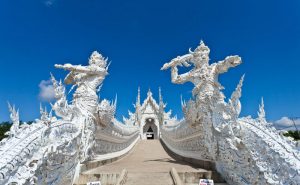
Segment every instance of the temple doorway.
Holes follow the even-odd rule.
[[[150,127],[152,126],[150,126],[146,133],[147,140],[155,139],[154,138],[154,133],[152,128]]]
[[[145,121],[145,124],[143,130],[143,134],[145,137],[145,139],[149,140],[154,139],[158,139],[158,130],[156,125],[155,124],[155,119],[151,118],[147,118]]]

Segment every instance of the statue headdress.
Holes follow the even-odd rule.
[[[100,67],[106,67],[107,63],[107,58],[104,58],[99,52],[95,51],[91,54],[91,55],[89,59],[89,64],[92,65],[90,64],[95,64],[99,66]]]
[[[206,46],[202,40],[200,41],[200,45],[196,48],[194,52],[198,53],[205,54],[209,55],[210,51],[210,49]]]

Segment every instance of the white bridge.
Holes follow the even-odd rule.
[[[114,117],[117,101],[99,100],[97,92],[108,72],[107,60],[97,52],[93,52],[89,60],[89,65],[85,66],[67,64],[54,66],[71,72],[65,78],[64,83],[73,85],[76,89],[73,95],[72,103],[67,101],[64,84],[51,77],[55,91],[56,102],[52,106],[55,116],[41,108],[41,118],[30,125],[24,124],[20,125],[18,112],[13,105],[9,107],[13,124],[5,139],[0,142],[0,184],[53,184],[57,185],[76,184],[83,184],[100,181],[102,185],[123,184],[134,185],[151,184],[172,185],[187,185],[198,184],[200,178],[213,179],[215,183],[240,184],[282,184],[295,185],[300,184],[300,153],[295,143],[278,134],[274,128],[266,121],[263,101],[259,107],[258,118],[244,117],[240,118],[241,105],[240,100],[244,76],[240,81],[227,103],[222,92],[222,87],[218,80],[219,75],[242,63],[240,56],[230,56],[219,62],[208,64],[210,50],[202,41],[197,48],[185,55],[175,58],[163,66],[163,70],[170,68],[172,82],[180,84],[191,81],[195,86],[193,90],[193,96],[188,102],[182,101],[184,119],[179,120],[171,115],[171,111],[166,111],[166,105],[163,101],[161,90],[159,88],[159,102],[154,99],[149,89],[147,97],[141,104],[139,89],[136,101],[134,113],[129,112],[129,117],[120,122]],[[178,74],[178,67],[185,67],[194,66],[192,70],[183,74]]]

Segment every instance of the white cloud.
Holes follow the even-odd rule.
[[[55,0],[47,0],[43,3],[48,7],[50,7],[54,4]]]
[[[300,118],[296,119],[295,118],[293,123],[293,120],[287,117],[282,117],[282,118],[274,122],[273,123],[274,126],[278,129],[284,129],[291,130],[295,130],[294,121],[296,126],[299,130],[300,128]]]
[[[51,81],[50,80],[44,81],[46,80],[42,80],[39,85],[40,90],[39,93],[39,97],[41,101],[46,101],[48,102],[54,100],[55,96],[54,98],[55,93],[54,95],[54,89]]]

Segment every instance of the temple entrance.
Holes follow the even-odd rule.
[[[145,124],[143,128],[143,132],[144,138],[148,140],[153,139],[158,139],[158,130],[156,125],[155,124],[155,120],[152,118],[148,118],[145,120]]]
[[[146,133],[147,140],[154,139],[154,133],[151,127],[152,126],[150,126]]]

